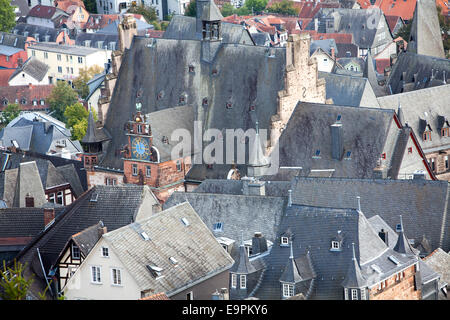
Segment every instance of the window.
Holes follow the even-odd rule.
[[[231,274],[231,286],[232,288],[236,288],[237,286],[237,275],[235,274]]]
[[[91,282],[94,283],[101,284],[101,267],[97,266],[91,266]]]
[[[242,289],[246,289],[246,275],[240,275],[240,288]]]
[[[151,166],[146,166],[146,175],[147,177],[151,177]]]
[[[48,198],[48,202],[53,203],[55,203],[55,193],[50,193],[52,194],[49,194]]]
[[[287,237],[281,237],[281,245],[284,245],[285,246],[289,244],[289,238]]]
[[[60,61],[61,61],[61,54],[57,54],[57,60]]]
[[[189,72],[192,73],[193,73],[195,69],[193,65],[190,65],[189,68]]]
[[[48,53],[46,52],[44,52],[44,58],[47,59],[48,59]]]
[[[366,295],[366,291],[363,287],[363,290],[362,288],[360,292],[361,294],[361,300],[365,300],[367,299]]]
[[[283,297],[290,297],[294,296],[294,286],[290,284],[283,284]]]
[[[61,204],[63,204],[63,191],[59,191],[57,194],[57,196],[56,203]]]
[[[73,74],[73,68],[71,66],[70,71],[71,69],[71,74]]]
[[[109,257],[109,251],[107,247],[102,247],[102,257]]]
[[[352,300],[358,300],[358,293],[357,291],[359,290],[355,289],[351,289],[351,292]]]
[[[448,136],[450,136],[450,128],[442,128],[441,130],[441,134],[443,137]]]
[[[430,164],[432,171],[435,171],[435,160],[436,159],[432,158]]]
[[[58,73],[62,73],[62,67],[60,66],[58,66]]]
[[[80,258],[80,250],[78,246],[72,243],[71,249],[72,255],[72,259],[79,260]]]
[[[69,67],[66,67],[66,72],[68,75],[70,70]]]
[[[445,168],[448,169],[449,169],[449,157],[447,154],[444,158],[445,164]]]
[[[348,300],[348,289],[346,288],[344,288],[344,299],[347,300]]]
[[[45,100],[43,99],[41,99],[40,102],[41,105],[45,105]]]
[[[83,63],[83,58],[82,57],[78,57],[78,63]],[[71,56],[71,58],[72,58],[72,57]]]
[[[408,154],[412,154],[413,150],[412,147],[408,147]]]
[[[117,183],[117,179],[113,178],[106,178],[105,181],[106,179],[105,183],[106,185],[110,185],[115,186]]]
[[[176,168],[178,172],[180,172],[182,168],[181,165],[181,161],[179,160],[177,160],[176,164]]]
[[[121,270],[116,268],[112,268],[111,271],[112,284],[115,285],[121,286],[122,285],[121,276]]]
[[[187,292],[186,299],[189,300],[194,300],[194,296],[192,291],[188,293]]]
[[[382,153],[381,158],[385,160],[386,158],[386,153]]]
[[[184,216],[181,220],[182,222],[185,226],[189,226],[189,222]]]
[[[137,176],[138,172],[137,168],[137,164],[132,164],[132,174],[133,176]]]
[[[36,54],[35,50],[32,50],[32,56],[36,56]]]
[[[423,140],[427,141],[427,140],[431,141],[431,132],[429,131],[425,131],[423,134]]]
[[[38,104],[36,99],[33,100],[33,105],[36,106]]]
[[[223,223],[221,222],[217,222],[219,223],[214,223],[213,226],[213,231],[218,232],[222,232],[223,230]]]
[[[331,249],[334,250],[339,250],[340,248],[340,243],[337,241],[332,241],[331,244]]]

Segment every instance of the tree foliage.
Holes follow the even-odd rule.
[[[25,300],[29,289],[33,281],[32,278],[27,280],[23,275],[24,270],[26,266],[14,260],[14,267],[6,267],[6,263],[7,262],[3,261],[3,269],[0,273],[0,286],[3,290],[0,290],[0,298],[4,300]]]
[[[410,23],[403,25],[398,31],[395,35],[394,38],[400,37],[403,38],[407,43],[409,40],[411,30],[411,26],[412,24],[410,21]]]
[[[156,13],[156,9],[152,7],[141,4],[139,5],[134,5],[129,8],[127,12],[128,13],[138,14],[142,15],[147,22],[147,23],[152,24],[158,21],[158,17]]]
[[[277,13],[285,15],[297,15],[299,14],[299,10],[293,6],[293,1],[284,0],[281,2],[277,2],[272,5],[273,6],[268,7],[268,11],[273,13]]]
[[[222,5],[221,12],[224,18],[225,17],[226,17],[234,14],[236,9],[230,4],[231,3],[226,2]]]
[[[5,126],[20,114],[20,109],[18,105],[16,104],[8,104],[6,108],[2,111],[1,118],[1,126],[3,127]]]
[[[11,5],[9,0],[0,0],[0,31],[5,32],[10,32],[12,28],[16,25],[14,7]]]
[[[438,17],[441,31],[443,35],[443,44],[445,52],[448,52],[450,49],[450,35],[449,37],[450,29],[450,18],[446,18],[442,13],[442,8],[439,6],[437,6],[438,13]],[[448,58],[449,54],[447,54]]]
[[[75,104],[68,106],[65,111],[64,115],[67,120],[66,124],[71,131],[72,139],[77,140],[81,140],[85,135],[87,130],[89,113],[81,103],[75,103]],[[92,110],[94,118],[94,120],[97,120],[97,115],[95,111],[96,110]]]
[[[66,107],[74,104],[78,102],[78,98],[77,94],[67,82],[63,81],[57,81],[56,85],[53,89],[48,98],[49,105],[52,112],[52,116],[61,121],[66,122],[64,114]]]
[[[88,12],[92,14],[97,14],[98,11],[97,10],[96,1],[94,0],[83,0],[85,7]]]
[[[187,7],[186,7],[184,15],[187,16],[196,17],[196,2],[195,0],[191,0]]]
[[[87,84],[94,76],[95,75],[101,73],[104,69],[97,65],[94,65],[88,68],[81,68],[79,71],[79,75],[75,80],[74,78],[73,84],[78,94],[82,99],[86,99],[89,94],[89,88]]]
[[[260,13],[265,10],[266,6],[267,6],[268,0],[246,0],[244,6],[254,14],[256,14]]]

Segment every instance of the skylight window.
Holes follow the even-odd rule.
[[[342,117],[341,115],[338,115],[336,121],[336,122],[340,122],[340,121]]]
[[[90,199],[90,202],[97,202],[98,198],[98,194],[96,193],[92,194],[92,195]]]
[[[140,234],[142,238],[146,241],[150,240],[150,239],[147,233],[145,232],[141,232]]]
[[[162,276],[162,273],[163,269],[154,265],[146,265],[147,268],[153,277],[156,279]]]
[[[372,264],[371,267],[373,270],[379,274],[383,273],[382,272],[379,266],[375,264]]]
[[[172,264],[177,265],[178,263],[178,262],[174,257],[170,257],[169,259]]]
[[[219,223],[214,223],[213,226],[213,230],[217,232],[219,232],[223,231],[223,223],[221,222],[217,222]]]
[[[182,222],[185,226],[189,226],[190,223],[189,222],[186,218],[183,217],[181,220]]]
[[[394,255],[393,257],[392,255],[388,257],[389,260],[398,266],[402,264],[400,262]]]

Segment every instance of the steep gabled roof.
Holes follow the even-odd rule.
[[[107,134],[104,130],[103,128],[98,128],[96,123],[94,119],[92,111],[90,111],[89,114],[88,121],[88,125],[86,133],[81,142],[85,144],[92,143],[97,143],[108,140],[110,139]]]
[[[13,75],[11,75],[11,78],[15,77],[15,76],[21,72],[23,72],[29,75],[35,79],[40,82],[44,78],[47,73],[49,69],[48,65],[42,62],[32,55],[22,66],[17,68]]]

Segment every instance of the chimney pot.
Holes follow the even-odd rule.
[[[46,226],[55,219],[55,213],[54,208],[45,208],[44,211],[44,226]]]

